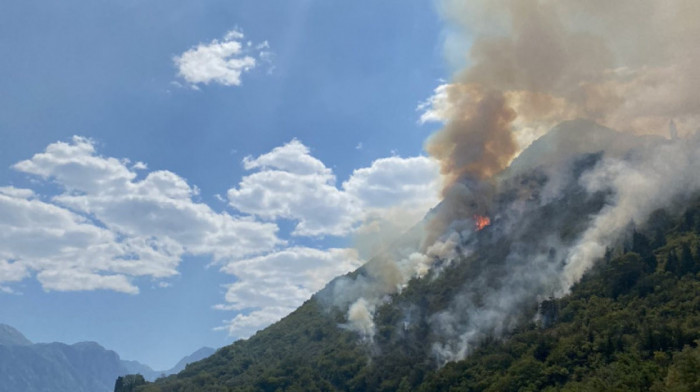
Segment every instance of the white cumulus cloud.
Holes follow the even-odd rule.
[[[423,156],[404,158],[395,156],[375,160],[370,167],[356,169],[351,176],[342,186],[345,192],[356,198],[366,208],[389,208],[397,206],[407,207],[412,206],[427,208],[436,205],[438,192],[441,188],[441,181],[439,173],[439,164],[433,159]]]
[[[298,222],[293,234],[302,236],[347,235],[355,231],[364,220],[371,216],[384,214],[399,209],[410,216],[414,224],[432,206],[437,203],[440,187],[439,165],[433,159],[423,156],[404,158],[396,156],[375,160],[371,166],[355,170],[348,180],[338,187],[334,173],[320,161],[311,155],[309,149],[299,141],[295,139],[288,143],[256,158],[246,157],[243,162],[247,170],[259,170],[244,177],[237,187],[227,191],[230,205],[240,211],[258,216],[264,219],[290,219]]]
[[[242,178],[238,186],[227,191],[230,205],[238,210],[268,220],[287,219],[297,222],[293,234],[297,236],[354,236],[364,254],[359,254],[357,250],[339,249],[322,250],[303,247],[294,247],[243,260],[231,261],[221,269],[239,279],[228,287],[224,303],[216,308],[240,311],[224,328],[233,336],[247,337],[263,326],[278,320],[296,308],[334,277],[356,269],[382,242],[393,238],[389,233],[397,235],[418,222],[430,208],[437,203],[441,186],[438,162],[423,156],[405,158],[394,156],[375,160],[370,166],[355,170],[339,187],[332,170],[312,155],[308,147],[294,138],[289,142],[257,157],[246,157],[243,161],[244,168],[254,172]]]
[[[267,41],[262,44],[253,46],[250,42],[243,42],[244,35],[235,29],[225,35],[221,40],[215,39],[207,44],[201,43],[178,56],[174,56],[174,62],[178,69],[178,75],[194,86],[201,84],[217,83],[227,86],[237,86],[241,84],[241,75],[255,68],[258,64],[258,59],[265,61],[270,58]]]
[[[422,156],[405,158],[394,156],[375,160],[367,167],[357,169],[340,184],[332,170],[312,154],[307,146],[295,139],[264,154],[242,159],[243,167],[250,172],[228,191],[228,202],[240,215],[216,211],[196,199],[200,190],[175,173],[164,170],[149,171],[148,164],[99,155],[92,139],[76,136],[69,141],[49,144],[44,151],[13,165],[13,169],[31,176],[34,184],[51,183],[57,191],[49,196],[33,190],[9,186],[0,187],[0,292],[12,293],[13,285],[25,279],[36,278],[45,290],[68,291],[108,290],[136,294],[147,278],[149,287],[168,286],[167,278],[176,275],[182,258],[188,255],[205,256],[219,264],[221,272],[233,276],[221,304],[214,308],[235,312],[234,317],[219,328],[233,336],[245,337],[285,316],[335,277],[356,269],[372,254],[342,248],[291,246],[278,233],[278,220],[290,220],[297,224],[292,234],[298,237],[353,236],[361,242],[381,241],[387,232],[398,234],[415,223],[437,202],[440,188],[438,164],[430,158]]]
[[[37,199],[31,190],[3,187],[0,191],[0,282],[17,281],[34,272],[46,290],[85,290],[104,289],[135,293],[139,291],[131,279],[142,275],[157,279],[177,274],[177,266],[184,255],[207,255],[222,262],[268,252],[285,243],[277,237],[277,224],[258,222],[251,218],[236,218],[224,212],[215,212],[208,205],[192,200],[198,190],[176,174],[166,171],[153,171],[140,180],[127,161],[98,155],[91,140],[75,136],[69,143],[59,142],[50,144],[44,151],[14,165],[14,169],[53,182],[63,190],[48,201]]]
[[[358,268],[363,263],[353,249],[335,249],[322,250],[304,247],[292,247],[265,255],[231,262],[223,267],[222,271],[236,276],[239,280],[228,286],[225,298],[226,304],[217,305],[219,309],[243,311],[227,323],[226,328],[232,336],[247,337],[259,329],[278,320],[298,307],[314,293],[335,277]]]
[[[452,108],[450,104],[448,94],[449,84],[443,83],[434,89],[433,94],[423,102],[419,103],[416,109],[420,114],[419,122],[422,124],[432,122],[445,122],[449,117],[449,113]]]
[[[230,205],[242,212],[256,215],[264,219],[276,219],[280,218],[294,220],[298,222],[294,231],[295,235],[307,236],[344,235],[349,233],[361,212],[355,199],[336,187],[334,174],[322,162],[310,155],[309,149],[296,139],[288,143],[256,158],[248,157],[244,159],[244,168],[249,169],[259,169],[259,171],[244,177],[237,188],[233,188],[228,191]]]
[[[0,278],[0,283],[15,282],[28,277],[33,270],[39,272],[38,279],[43,284],[45,289],[64,290],[88,290],[98,288],[105,288],[135,294],[139,290],[128,281],[118,271],[123,267],[134,262],[133,256],[139,254],[139,249],[123,242],[119,242],[115,233],[92,224],[87,218],[55,205],[38,200],[25,198],[19,190],[14,195],[0,194]],[[151,259],[144,255],[137,260],[148,268],[131,276],[150,275],[163,277],[176,274],[172,259],[164,258]],[[65,275],[69,271],[79,272],[80,278],[76,279]],[[100,287],[100,279],[109,286]],[[62,282],[59,275],[66,277]]]

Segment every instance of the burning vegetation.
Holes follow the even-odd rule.
[[[491,224],[491,219],[487,216],[474,215],[474,223],[476,231],[480,231]]]
[[[568,293],[575,283],[626,236],[630,225],[644,224],[653,210],[686,199],[700,188],[700,139],[690,131],[700,125],[697,96],[686,87],[700,81],[700,50],[686,35],[699,30],[700,8],[691,0],[673,0],[662,4],[651,0],[610,2],[480,0],[474,1],[443,0],[440,7],[454,31],[473,37],[467,68],[457,71],[452,81],[439,89],[432,101],[431,118],[440,118],[445,126],[426,141],[425,150],[440,162],[444,179],[443,200],[412,233],[412,239],[388,248],[352,278],[339,279],[332,287],[332,307],[351,310],[342,326],[359,333],[371,345],[376,335],[374,317],[378,309],[403,292],[414,279],[435,279],[456,263],[468,266],[449,307],[423,315],[422,321],[431,325],[433,356],[441,364],[464,358],[486,337],[500,336],[514,328],[523,309],[547,298],[558,298]]]
[[[683,209],[700,194],[700,137],[694,130],[700,126],[700,48],[693,37],[700,36],[700,7],[695,0],[629,0],[611,1],[541,0],[441,0],[441,10],[454,31],[473,38],[466,68],[456,72],[452,81],[439,89],[431,110],[445,125],[426,142],[426,151],[440,161],[445,183],[442,201],[415,228],[352,274],[336,279],[297,312],[251,340],[263,341],[296,327],[310,354],[322,358],[308,367],[328,383],[319,389],[364,390],[450,390],[559,390],[568,382],[571,390],[598,390],[623,380],[633,390],[662,390],[680,378],[670,372],[679,351],[700,337],[696,307],[692,308],[698,270],[690,244],[700,245],[700,205],[688,212]],[[666,297],[655,292],[663,287],[682,298],[666,312],[649,311]],[[236,347],[218,354],[222,363],[242,358]],[[288,320],[309,320],[317,306],[327,316],[299,326]],[[554,319],[562,324],[536,340],[537,328],[549,327]],[[594,367],[603,381],[582,373],[582,366]],[[328,335],[346,350],[322,345]],[[494,343],[506,335],[516,339],[501,346]],[[583,274],[596,271],[594,280],[582,281]],[[287,369],[297,362],[290,360],[274,368]],[[515,368],[512,378],[503,377],[506,367]],[[311,370],[305,369],[299,379],[310,380]],[[687,365],[698,353],[687,351]],[[639,369],[640,375],[630,376],[629,368]],[[307,360],[292,349],[296,361]],[[486,342],[496,354],[481,348]],[[251,364],[240,359],[242,370]],[[425,375],[437,368],[438,376]]]

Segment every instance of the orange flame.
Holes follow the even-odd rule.
[[[483,229],[491,224],[491,219],[487,216],[474,215],[474,220],[476,231],[479,231]]]

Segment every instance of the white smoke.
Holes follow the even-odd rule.
[[[629,159],[611,158],[602,160],[596,168],[582,178],[582,183],[589,192],[612,190],[615,196],[614,202],[606,207],[596,216],[577,244],[571,251],[564,271],[562,289],[566,293],[597,260],[603,257],[606,248],[613,238],[619,238],[626,226],[631,222],[645,222],[650,213],[657,209],[671,205],[677,198],[691,195],[700,189],[700,144],[695,136],[688,139],[676,139],[669,142],[662,141],[641,151],[636,151]]]
[[[398,252],[391,253],[385,252],[377,256],[364,267],[363,274],[353,278],[343,277],[334,283],[333,301],[336,306],[345,306],[350,303],[347,313],[347,323],[344,327],[359,333],[368,341],[372,341],[375,331],[374,315],[377,308],[390,301],[391,295],[400,294],[412,279],[422,279],[430,272],[436,262],[440,262],[443,267],[460,257],[464,257],[468,255],[458,250],[460,238],[468,233],[451,232],[443,239],[434,242],[429,248],[422,252],[408,246],[403,249],[403,256]]]
[[[332,285],[333,304],[349,311],[347,326],[371,341],[375,333],[374,313],[385,303],[401,300],[400,294],[412,279],[438,279],[443,272],[459,275],[461,287],[453,289],[448,306],[424,317],[430,325],[431,350],[439,364],[463,358],[486,337],[499,337],[512,330],[538,301],[564,295],[622,237],[631,224],[644,224],[654,210],[681,203],[700,189],[700,138],[691,131],[700,125],[700,48],[694,39],[700,32],[700,7],[695,0],[622,0],[618,1],[534,0],[441,0],[440,9],[455,33],[473,37],[466,68],[456,72],[452,81],[437,88],[436,95],[419,108],[425,112],[420,121],[444,121],[444,128],[429,138],[425,149],[440,162],[445,181],[442,203],[430,213],[409,241],[389,245],[359,272]],[[475,233],[472,216],[488,215],[494,224],[482,233]]]
[[[485,338],[501,336],[514,328],[526,312],[542,300],[567,294],[573,285],[623,237],[632,223],[645,224],[654,210],[681,205],[700,190],[700,136],[673,140],[628,136],[608,130],[608,137],[587,128],[596,127],[592,123],[577,122],[563,125],[563,131],[541,140],[514,163],[510,171],[497,178],[504,183],[518,174],[539,170],[548,175],[536,202],[530,204],[521,198],[511,203],[500,213],[504,220],[515,224],[504,225],[503,237],[512,242],[507,255],[496,265],[472,265],[468,279],[458,294],[453,298],[448,308],[431,316],[432,333],[437,337],[431,348],[439,364],[462,359]],[[590,215],[570,215],[574,220],[567,222],[559,215],[550,216],[541,225],[552,226],[557,230],[542,229],[542,233],[528,233],[527,230],[535,230],[540,223],[529,221],[529,216],[538,214],[537,209],[554,207],[570,194],[572,185],[579,187],[587,199],[604,194],[604,203]],[[555,156],[542,157],[547,166],[530,167],[529,155],[557,146]],[[575,166],[567,158],[593,156],[592,165],[576,178]],[[577,221],[585,222],[585,226],[572,242],[560,233]],[[599,140],[582,145],[577,142],[578,134],[598,135]],[[578,208],[576,204],[565,201],[564,208]],[[567,214],[557,207],[556,214]],[[586,155],[597,151],[601,154]],[[627,149],[622,147],[626,139]]]

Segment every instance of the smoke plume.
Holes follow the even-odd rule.
[[[489,178],[503,170],[510,162],[517,149],[511,130],[511,124],[517,115],[508,105],[507,99],[502,92],[494,90],[486,91],[478,84],[460,84],[447,87],[447,96],[451,106],[450,115],[444,128],[429,139],[426,145],[426,150],[441,162],[441,169],[448,188],[461,179],[467,177],[481,180]]]
[[[467,67],[457,72],[452,84],[478,85],[485,91],[500,91],[507,99],[507,104],[518,114],[512,131],[516,139],[528,132],[543,132],[560,122],[577,118],[586,118],[617,130],[642,134],[665,133],[669,119],[676,119],[680,133],[697,129],[700,124],[698,113],[700,98],[696,93],[700,87],[700,49],[694,39],[700,31],[700,4],[692,0],[672,0],[661,2],[654,0],[585,1],[571,0],[441,0],[439,7],[453,33],[467,35],[474,38],[467,57]],[[447,104],[456,107],[471,93],[452,90]],[[451,110],[447,117],[448,123],[463,116],[460,110]],[[447,54],[452,57],[463,56],[459,54]]]
[[[437,89],[424,119],[440,119],[445,126],[426,141],[425,150],[440,162],[445,185],[442,202],[402,241],[392,244],[354,275],[337,279],[327,290],[334,306],[348,310],[346,326],[372,341],[375,335],[374,312],[389,301],[402,301],[400,294],[414,278],[440,282],[449,268],[450,286],[440,287],[442,297],[449,294],[449,304],[416,322],[405,322],[406,337],[420,322],[430,325],[431,354],[439,364],[463,358],[484,338],[502,336],[520,322],[524,312],[546,298],[562,296],[623,236],[631,224],[643,224],[654,210],[681,204],[700,189],[700,139],[694,131],[700,124],[700,47],[695,42],[700,30],[700,3],[694,0],[620,0],[612,2],[600,0],[441,0],[438,7],[450,27],[449,34],[470,37],[450,42],[470,41],[464,68],[455,72],[452,82]],[[463,56],[450,45],[448,59]],[[415,309],[414,304],[401,304],[405,309]]]

